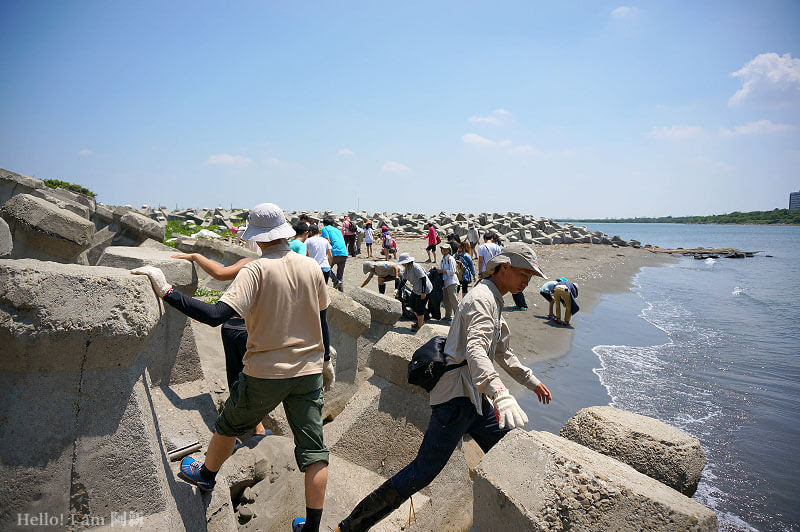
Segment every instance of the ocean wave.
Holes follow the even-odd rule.
[[[745,289],[741,287],[737,286],[733,289],[731,295],[736,296],[737,296],[741,295],[745,293]]]
[[[727,392],[704,375],[719,365],[714,348],[723,344],[725,333],[709,328],[697,313],[702,311],[682,304],[667,287],[642,286],[638,274],[634,280],[634,290],[644,302],[638,316],[667,335],[667,342],[659,345],[641,346],[619,345],[597,345],[591,349],[600,363],[593,371],[610,397],[610,405],[652,417],[672,425],[701,440],[708,459],[695,499],[717,512],[720,530],[739,531],[757,530],[733,512],[742,501],[718,487],[714,470],[718,468],[725,470],[731,468],[730,459],[724,453],[724,442],[735,437],[736,421],[743,414],[734,407]]]

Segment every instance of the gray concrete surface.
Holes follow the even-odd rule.
[[[706,462],[706,458],[699,441],[680,430],[656,419],[608,406],[595,406],[582,409],[568,420],[561,429],[560,435],[625,463],[637,470],[689,496],[694,494]]]

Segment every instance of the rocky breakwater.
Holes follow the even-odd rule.
[[[97,524],[111,521],[111,513],[126,511],[166,530],[180,530],[181,515],[163,456],[158,425],[153,409],[145,358],[141,354],[164,312],[146,279],[137,278],[122,269],[61,264],[30,259],[4,259],[0,261],[0,395],[0,431],[4,436],[0,451],[0,470],[5,480],[0,490],[0,528],[8,529],[19,515],[45,513]]]

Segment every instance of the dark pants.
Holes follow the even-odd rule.
[[[336,270],[335,275],[339,281],[343,281],[343,274],[345,267],[347,256],[332,256],[331,272],[333,273],[333,269],[335,266]]]
[[[347,248],[348,252],[350,256],[356,256],[356,235],[343,235]]]
[[[512,295],[514,302],[517,307],[527,307],[527,306],[523,291]]]
[[[429,294],[426,299],[427,299],[427,310],[425,313],[426,319],[441,320],[441,304],[442,300],[438,298],[433,297]]]
[[[399,472],[389,479],[389,483],[402,497],[407,498],[431,483],[444,467],[464,434],[469,434],[486,453],[508,433],[510,429],[500,429],[492,406],[486,398],[482,395],[482,406],[483,414],[479,415],[475,407],[468,397],[459,397],[432,407],[431,417],[420,448],[415,459]]]
[[[243,371],[243,358],[246,352],[248,334],[246,330],[230,327],[225,325],[231,324],[235,326],[244,326],[244,320],[240,318],[233,318],[221,326],[221,335],[225,356],[227,381],[229,393],[232,388],[234,383],[238,380],[239,373]]]
[[[470,281],[463,281],[459,284],[461,285],[461,290],[464,295],[466,295],[468,291],[469,287]]]

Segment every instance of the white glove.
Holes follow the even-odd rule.
[[[150,280],[156,294],[161,298],[165,296],[169,290],[173,288],[166,280],[165,276],[161,270],[153,266],[148,266],[139,267],[129,271],[133,274],[142,275],[147,275]]]
[[[525,413],[520,407],[515,398],[505,389],[498,391],[494,398],[495,413],[498,419],[498,424],[501,429],[508,427],[510,429],[521,427],[529,421]]]
[[[324,361],[323,370],[323,388],[326,392],[330,391],[335,381],[335,370],[332,359]]]

